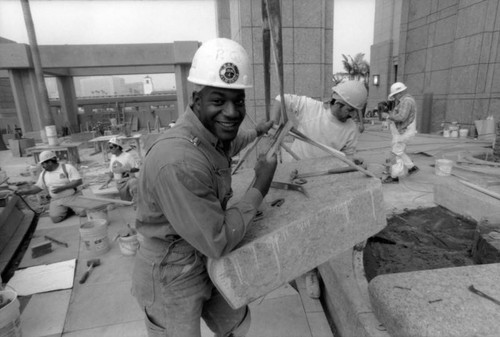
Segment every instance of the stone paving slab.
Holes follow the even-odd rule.
[[[500,306],[492,301],[476,295],[468,289],[470,285],[496,299],[500,301],[500,284],[497,279],[500,274],[500,264],[486,264],[469,266],[382,275],[375,277],[369,284],[369,292],[373,308],[378,318],[384,325],[391,336],[419,337],[423,336],[442,337],[487,336],[498,336],[499,332],[500,312]]]
[[[71,289],[67,290],[64,290],[38,294],[33,295],[22,312],[21,317],[22,327],[22,335],[25,337],[40,337],[56,335],[60,336],[62,334],[67,310],[69,305],[71,293]],[[47,307],[50,302],[50,310],[47,310]]]
[[[229,303],[235,307],[240,307],[290,281],[378,232],[386,226],[386,221],[380,181],[366,176],[358,172],[332,175],[309,178],[304,186],[308,193],[309,198],[296,191],[271,189],[265,199],[261,208],[264,218],[252,225],[242,243],[235,250],[218,260],[209,260],[208,267],[211,278]],[[280,165],[275,175],[275,181],[288,182],[292,170],[296,169],[301,173],[321,171],[340,166],[338,160],[330,157],[284,164]],[[233,176],[234,200],[239,200],[239,196],[248,188],[253,177],[253,170],[245,170]],[[281,207],[272,207],[271,202],[282,197],[285,201]]]

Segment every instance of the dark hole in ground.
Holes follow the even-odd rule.
[[[472,257],[472,248],[477,222],[468,220],[439,206],[432,208],[409,210],[401,214],[394,215],[387,220],[387,227],[376,235],[368,239],[364,252],[364,268],[368,282],[378,275],[384,274],[470,265],[474,264]]]
[[[494,162],[496,163],[500,162],[500,156],[495,155],[495,154],[484,153],[482,154],[481,154],[473,156],[474,158],[486,161]]]

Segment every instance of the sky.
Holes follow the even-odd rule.
[[[375,4],[375,0],[334,0],[334,39],[333,62],[333,73],[345,71],[342,65],[342,54],[353,57],[359,53],[365,53],[365,60],[370,61],[370,48],[373,43]]]
[[[140,1],[122,0],[30,0],[30,6],[35,28],[38,45],[51,44],[166,43],[176,40],[191,40],[204,41],[216,37],[215,12],[215,0],[146,0]],[[373,29],[375,0],[334,0],[334,34],[333,73],[343,71],[342,62],[342,54],[353,56],[360,52],[365,53],[365,59],[369,61],[370,47],[373,42]],[[20,0],[0,0],[0,36],[21,43],[28,43],[28,39]],[[171,89],[173,83],[162,83],[157,75],[151,75],[156,89]],[[129,76],[126,82],[140,80],[143,76]]]

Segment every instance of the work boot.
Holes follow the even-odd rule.
[[[315,299],[319,299],[321,293],[316,269],[314,269],[306,273],[305,278],[305,282],[307,294],[312,298]]]
[[[389,176],[382,180],[383,185],[384,184],[399,183],[399,178],[395,177],[397,178],[391,178],[393,177]]]
[[[414,166],[408,170],[408,175],[414,174],[415,173],[419,171],[419,168],[416,166]]]

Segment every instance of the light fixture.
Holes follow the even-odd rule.
[[[373,75],[373,85],[375,86],[379,86],[379,79],[380,75]]]

